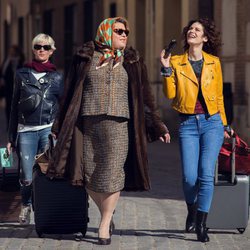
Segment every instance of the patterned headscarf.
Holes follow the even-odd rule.
[[[112,35],[113,31],[112,27],[114,23],[121,20],[124,24],[126,29],[129,29],[127,20],[122,17],[117,17],[113,18],[108,18],[103,21],[102,21],[97,30],[95,41],[99,49],[99,50],[103,52],[103,56],[100,59],[99,66],[101,66],[105,61],[105,63],[114,58],[114,65],[121,61],[121,58],[123,54],[122,50],[112,48]]]

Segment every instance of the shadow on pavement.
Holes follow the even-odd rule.
[[[128,229],[120,230],[116,229],[113,234],[114,235],[123,236],[121,235],[132,236],[136,236],[141,237],[148,236],[165,237],[179,239],[185,239],[184,232],[183,230],[178,230],[172,229],[174,230],[159,229],[155,230],[141,229]],[[0,238],[39,238],[35,232],[35,225],[24,226],[11,224],[12,223],[6,224],[2,225],[0,223],[1,234]],[[66,239],[70,240],[75,239],[75,234],[44,234],[42,238],[53,239]],[[97,236],[88,235],[91,233],[97,233],[97,229],[90,227],[87,232],[86,236],[81,240],[88,242],[93,243],[97,240]]]
[[[129,235],[144,236],[145,236],[164,237],[180,239],[185,239],[184,235],[184,230],[167,229],[169,230],[163,229],[152,230],[146,229],[139,229],[133,230],[127,229],[125,230],[120,230],[120,235],[125,235],[129,236]]]

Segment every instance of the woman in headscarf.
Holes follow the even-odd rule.
[[[167,127],[162,123],[157,113],[147,76],[146,66],[136,50],[130,48],[126,48],[129,31],[128,23],[123,17],[105,19],[99,26],[95,40],[87,43],[80,47],[74,57],[65,85],[65,91],[59,114],[53,126],[52,132],[57,139],[57,142],[47,175],[51,177],[65,177],[70,179],[73,185],[84,185],[88,193],[99,209],[101,216],[98,234],[98,244],[107,245],[111,243],[111,237],[114,226],[112,218],[121,191],[139,191],[149,190],[150,186],[148,173],[147,146],[147,140],[152,141],[159,139],[165,142],[171,142]]]

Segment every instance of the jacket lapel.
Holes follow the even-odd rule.
[[[205,84],[208,84],[209,82],[209,80],[207,76],[210,76],[210,80],[213,76],[213,75],[211,71],[211,65],[214,65],[215,63],[213,58],[203,51],[202,53],[203,55],[203,59],[204,59],[202,71],[201,78],[201,82]]]
[[[199,85],[197,78],[189,61],[188,60],[188,53],[186,52],[183,56],[183,58],[181,62],[180,63],[181,69],[180,74],[181,74],[189,79],[196,84]]]

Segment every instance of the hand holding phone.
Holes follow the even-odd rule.
[[[165,55],[162,57],[166,59],[174,48],[176,46],[177,42],[175,39],[172,39],[168,45],[166,46],[164,50],[165,50]]]

